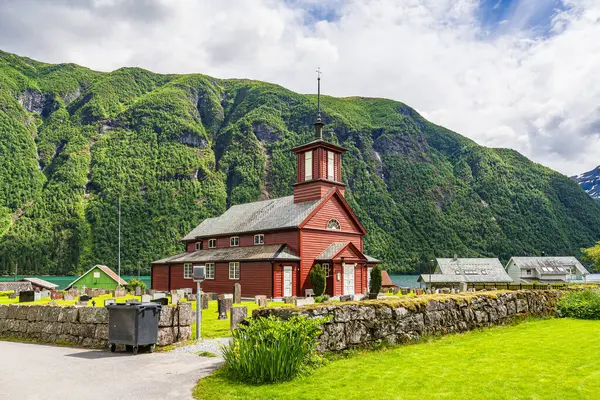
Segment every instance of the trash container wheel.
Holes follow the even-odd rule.
[[[133,350],[132,351],[133,355],[137,355],[138,351],[138,346],[133,346]]]
[[[110,351],[114,353],[116,350],[116,344],[112,343],[110,345]]]

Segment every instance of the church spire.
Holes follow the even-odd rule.
[[[316,71],[317,72],[318,92],[318,96],[317,98],[318,102],[317,119],[314,125],[315,125],[315,137],[318,141],[323,139],[322,133],[322,129],[324,125],[324,124],[321,119],[321,115],[320,110],[321,112],[320,103],[320,85],[321,75],[322,73],[319,66]]]

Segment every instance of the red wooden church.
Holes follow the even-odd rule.
[[[235,282],[241,283],[242,297],[262,295],[272,298],[288,296],[304,296],[310,287],[309,272],[315,264],[325,265],[327,272],[327,293],[332,296],[367,293],[370,268],[381,261],[363,254],[363,238],[367,232],[344,198],[345,184],[341,182],[342,155],[346,149],[322,140],[322,123],[320,117],[315,124],[316,140],[293,149],[297,160],[297,179],[292,196],[232,206],[219,217],[206,219],[182,239],[186,246],[186,252],[152,262],[152,289],[167,290],[196,287],[191,278],[193,265],[206,265],[206,280],[201,284],[204,292],[231,293]]]

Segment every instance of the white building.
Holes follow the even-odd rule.
[[[563,282],[579,282],[584,283],[589,273],[581,263],[574,257],[512,257],[509,261],[506,267],[506,271],[516,283],[546,282],[550,283]]]

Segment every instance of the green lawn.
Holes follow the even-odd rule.
[[[551,319],[527,322],[515,326],[495,328],[445,337],[425,343],[397,347],[392,349],[358,353],[348,358],[334,360],[311,375],[289,382],[274,385],[256,386],[234,383],[228,380],[221,370],[200,381],[193,394],[199,399],[351,399],[554,399],[598,399],[600,391],[600,321]]]
[[[218,302],[216,301],[209,301],[209,305],[208,308],[203,310],[202,315],[202,329],[201,334],[202,338],[221,338],[230,336],[230,323],[229,319],[225,320],[218,320]],[[233,306],[248,306],[248,316],[251,316],[253,310],[258,308],[258,305],[252,301],[244,301],[242,304]],[[269,302],[268,306],[274,307],[277,306],[290,306],[290,304],[285,304],[281,302]],[[195,321],[192,325],[192,339],[196,339],[196,324]],[[193,310],[196,310],[196,302],[192,302],[192,306]]]

